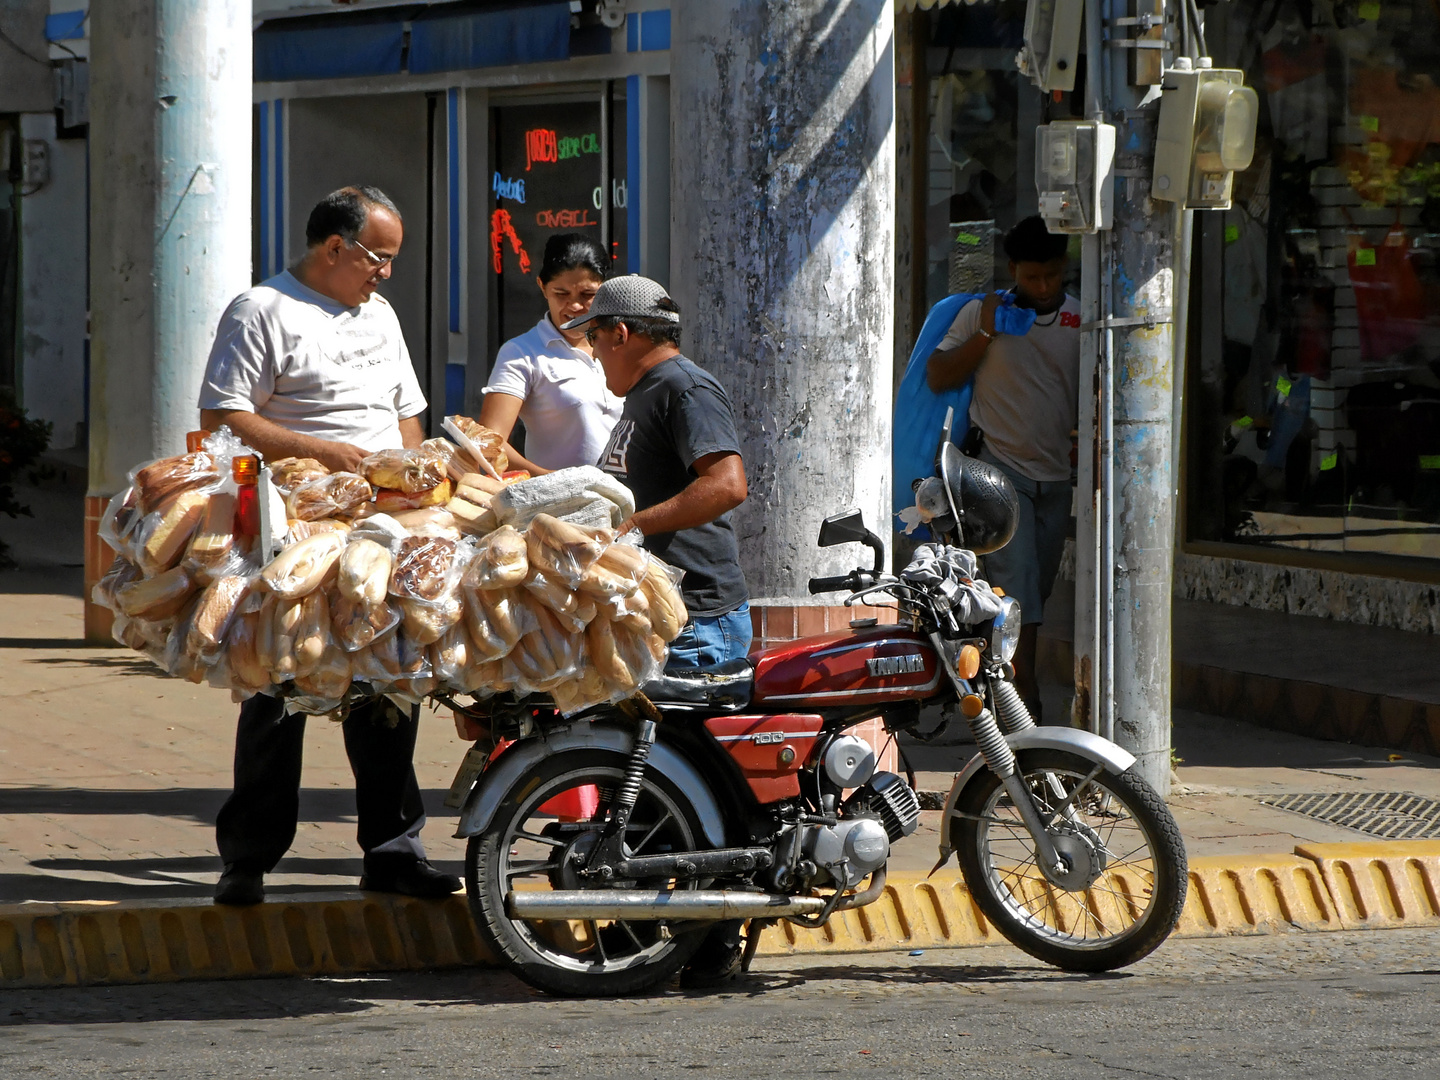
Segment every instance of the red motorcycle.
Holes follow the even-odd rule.
[[[898,626],[857,619],[848,630],[789,643],[713,669],[662,676],[633,699],[567,719],[542,699],[493,698],[460,711],[513,743],[496,755],[468,792],[456,836],[468,838],[465,883],[478,931],[496,956],[531,986],[564,996],[638,993],[675,975],[720,920],[749,920],[747,964],[764,924],[781,919],[816,928],[838,911],[870,904],[882,894],[891,846],[915,831],[921,810],[916,794],[900,775],[878,770],[876,749],[849,729],[879,716],[887,733],[916,732],[922,705],[941,704],[966,718],[980,751],[954,781],[943,812],[941,863],[955,853],[968,888],[987,919],[1020,949],[1068,971],[1102,971],[1130,964],[1154,950],[1173,930],[1184,903],[1188,865],[1179,832],[1163,801],[1132,769],[1135,758],[1119,746],[1084,730],[1036,726],[1009,678],[1020,627],[1019,606],[976,579],[974,553],[996,549],[1013,533],[1017,497],[1003,474],[961,454],[946,439],[933,477],[916,493],[935,533],[958,544],[925,546],[899,577],[883,574],[884,547],[855,510],[824,521],[818,544],[865,543],[874,553],[873,568],[809,582],[812,593],[847,590],[852,601],[897,606]]]

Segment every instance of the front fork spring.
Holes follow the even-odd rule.
[[[1016,764],[1014,752],[1007,742],[993,713],[988,709],[982,709],[978,715],[967,720],[981,754],[991,771],[1003,778],[1013,775]]]
[[[990,679],[990,686],[997,716],[1000,725],[1007,735],[1030,729],[1036,726],[1035,722],[1023,699],[1013,684],[1002,678]]]

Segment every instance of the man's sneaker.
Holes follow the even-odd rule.
[[[220,904],[240,906],[257,904],[263,901],[263,873],[232,865],[227,865],[217,883],[214,895],[215,902]]]
[[[462,887],[459,878],[436,869],[426,860],[403,855],[371,855],[366,856],[364,862],[364,875],[358,884],[361,890],[396,893],[421,898],[441,898],[451,895]]]

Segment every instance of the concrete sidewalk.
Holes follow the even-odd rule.
[[[144,658],[120,648],[91,648],[82,643],[78,554],[52,523],[66,499],[32,492],[38,519],[5,526],[26,570],[0,575],[0,908],[73,913],[67,901],[145,909],[206,904],[221,869],[212,834],[215,814],[228,792],[236,708],[225,693],[166,678]],[[1377,842],[1374,836],[1264,804],[1263,798],[1287,793],[1404,792],[1440,801],[1440,759],[1305,738],[1182,710],[1175,714],[1176,782],[1171,804],[1195,865],[1239,879],[1273,856],[1292,870],[1297,846]],[[333,902],[354,897],[361,864],[355,840],[353,786],[338,730],[316,718],[307,732],[300,829],[290,853],[266,881],[272,917],[288,920],[276,933],[293,932],[308,917],[292,902],[325,897],[327,926],[360,925],[359,907],[346,916]],[[434,862],[460,873],[464,846],[452,838],[454,815],[441,802],[465,749],[447,716],[424,712],[415,763],[431,821],[424,837]],[[908,752],[922,789],[944,791],[974,747],[910,747]],[[929,812],[919,833],[898,846],[892,866],[900,881],[929,870],[936,857],[940,814]],[[454,934],[474,936],[460,900],[442,907]],[[791,935],[787,947],[845,948],[845,934],[809,945]],[[1288,927],[1306,923],[1281,898],[1276,918]],[[934,883],[953,890],[959,878],[953,862]],[[1047,711],[1059,712],[1061,689],[1052,686]],[[1249,933],[1262,922],[1242,900]],[[419,926],[413,905],[394,917]],[[861,921],[867,948],[883,944]],[[1439,845],[1421,868],[1440,867]],[[1414,895],[1433,895],[1440,875]],[[5,966],[5,934],[0,932],[0,968]],[[1395,854],[1419,852],[1413,845],[1396,845]]]

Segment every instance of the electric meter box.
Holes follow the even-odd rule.
[[[1047,91],[1074,91],[1084,9],[1082,0],[1028,0],[1024,28],[1024,45],[1017,57],[1017,67],[1041,89]]]
[[[1113,220],[1113,172],[1117,130],[1111,125],[1090,121],[1054,121],[1036,128],[1035,176],[1040,214],[1051,233],[1093,233],[1111,228]]]
[[[1253,157],[1258,116],[1258,98],[1254,90],[1243,85],[1243,71],[1205,67],[1191,68],[1188,58],[1182,58],[1164,76],[1151,195],[1156,199],[1177,203],[1186,208],[1229,209],[1235,172],[1247,168]]]

